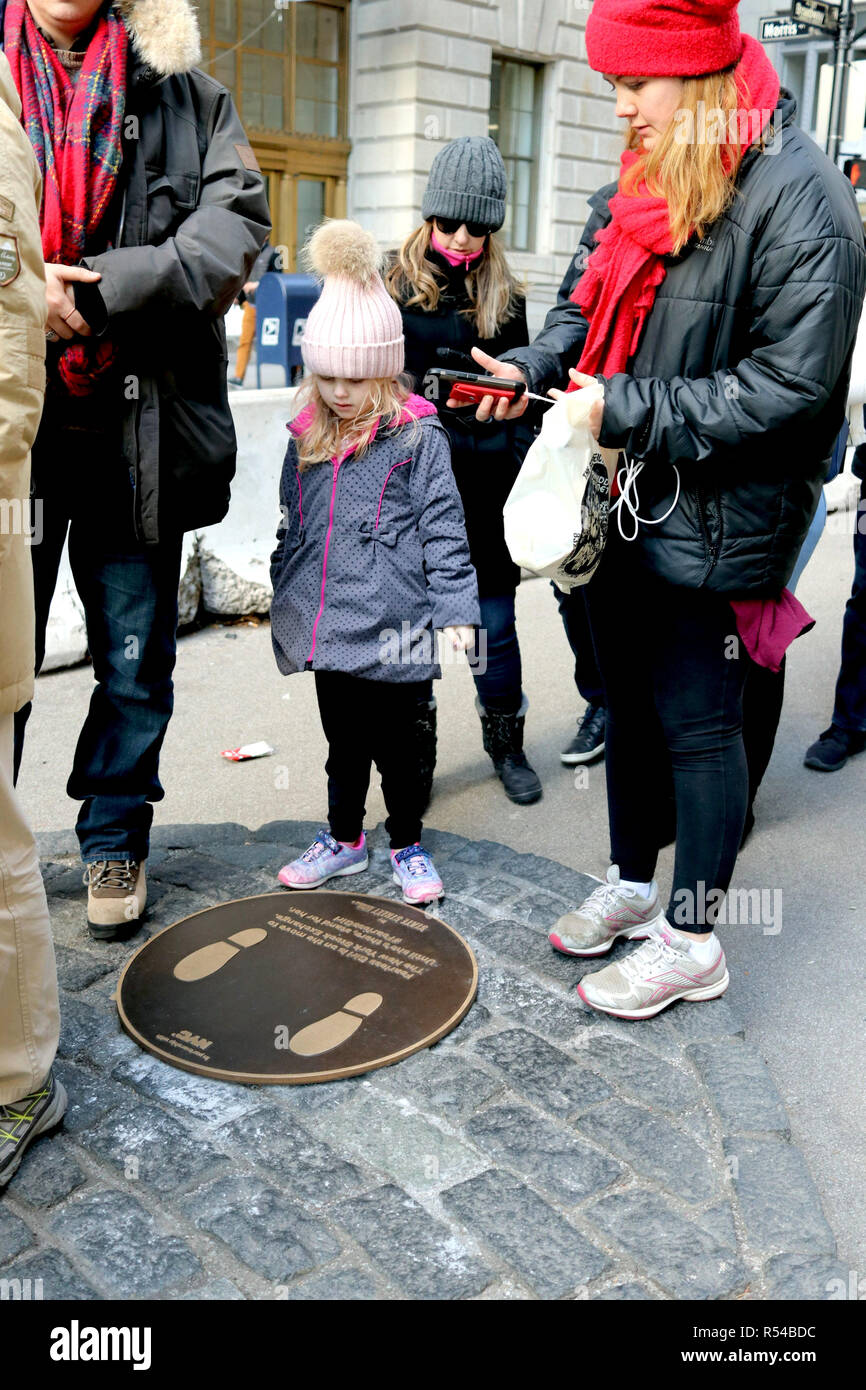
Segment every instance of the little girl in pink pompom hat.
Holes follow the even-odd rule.
[[[444,888],[429,853],[421,846],[422,816],[429,798],[432,762],[423,729],[433,707],[432,680],[441,675],[434,634],[444,629],[455,648],[469,648],[480,619],[475,572],[470,562],[463,512],[451,467],[448,437],[431,402],[410,393],[399,377],[405,363],[401,317],[379,274],[380,257],[374,238],[353,221],[334,221],[319,227],[310,242],[307,259],[324,286],[308,318],[301,351],[310,375],[301,390],[306,402],[293,421],[280,487],[282,519],[272,563],[272,636],[278,668],[285,674],[312,669],[324,732],[328,741],[328,821],[305,852],[279,871],[280,882],[293,889],[314,889],[333,877],[360,873],[368,867],[363,806],[374,762],[381,775],[393,877],[408,903],[423,904],[442,897]]]

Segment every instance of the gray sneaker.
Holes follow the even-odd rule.
[[[569,955],[585,957],[606,953],[621,935],[631,939],[643,939],[649,936],[652,927],[664,918],[659,902],[657,886],[653,881],[651,896],[647,899],[620,887],[619,868],[612,864],[607,873],[607,881],[600,884],[579,907],[561,917],[548,937],[555,949]]]
[[[6,1186],[21,1163],[26,1148],[37,1136],[52,1128],[62,1119],[67,1107],[67,1095],[62,1084],[51,1073],[41,1088],[15,1102],[0,1106],[0,1189]]]

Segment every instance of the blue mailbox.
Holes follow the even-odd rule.
[[[307,316],[319,296],[320,286],[316,279],[309,275],[268,272],[260,278],[255,297],[257,340],[257,387],[261,387],[261,366],[266,363],[277,364],[285,370],[286,386],[291,385],[292,369],[302,364],[301,341]]]

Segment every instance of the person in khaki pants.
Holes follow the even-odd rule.
[[[13,787],[13,716],[34,694],[34,602],[29,530],[30,450],[39,425],[45,382],[45,281],[38,213],[42,183],[32,148],[20,124],[21,106],[5,56],[0,52],[0,1189],[9,1182],[31,1140],[58,1122],[66,1109],[66,1093],[51,1071],[59,1036],[59,1010],[55,958],[48,911],[34,840]]]

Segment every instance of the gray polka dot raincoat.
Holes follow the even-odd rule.
[[[359,460],[352,453],[299,470],[295,438],[306,422],[304,412],[293,422],[280,485],[281,521],[270,569],[274,592],[271,613],[272,638],[278,667],[285,674],[308,669],[336,671],[373,680],[412,682],[441,676],[433,631],[447,626],[480,624],[476,576],[470,560],[462,506],[451,466],[448,437],[430,402],[412,395],[399,425],[379,431],[367,452]]]

